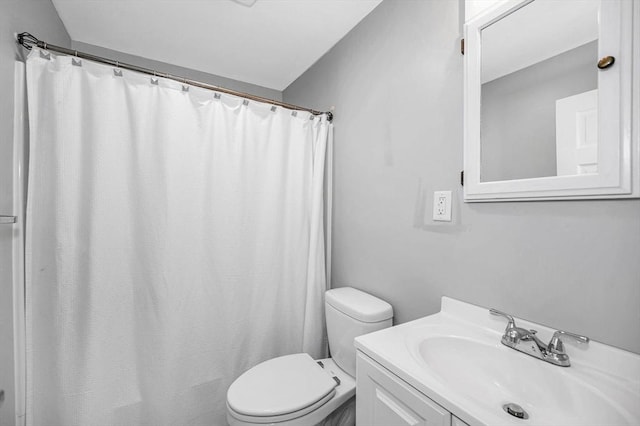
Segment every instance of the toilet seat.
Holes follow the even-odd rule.
[[[294,419],[308,414],[332,399],[336,391],[337,381],[305,352],[271,359],[257,365],[246,372],[235,381],[230,387],[227,394],[227,404],[231,415],[241,421],[256,423],[266,423],[279,422]]]

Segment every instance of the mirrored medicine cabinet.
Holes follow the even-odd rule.
[[[501,0],[465,24],[464,201],[484,201],[554,199],[640,198],[639,149],[640,111],[640,2],[628,0]]]

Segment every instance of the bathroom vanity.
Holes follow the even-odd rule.
[[[555,365],[507,346],[501,342],[507,322],[504,318],[490,314],[489,310],[443,296],[440,313],[356,338],[357,358],[357,424],[362,426],[419,425],[604,425],[640,425],[640,355],[596,342],[581,345],[565,338],[565,349],[570,358],[570,367]],[[523,329],[536,329],[537,340],[550,341],[556,330],[515,318],[517,325]]]

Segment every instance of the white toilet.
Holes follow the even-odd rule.
[[[227,420],[231,426],[263,425],[294,426],[310,426],[327,423],[334,425],[353,425],[355,417],[355,373],[356,353],[354,345],[355,337],[391,326],[393,314],[391,305],[373,296],[353,288],[346,287],[328,290],[325,294],[325,307],[327,331],[332,358],[315,361],[306,353],[288,355],[268,360],[252,368],[236,379],[227,391]]]

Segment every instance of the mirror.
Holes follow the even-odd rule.
[[[632,176],[637,176],[637,143],[621,130],[630,125],[631,99],[631,2],[614,0],[559,1],[555,0],[515,0],[503,2],[465,25],[467,51],[465,55],[465,201],[505,199],[631,197],[638,197],[637,179],[634,188]],[[612,64],[598,64],[603,56],[613,56]]]
[[[495,181],[597,172],[597,83],[598,26],[597,19],[600,0],[577,1],[535,1],[517,10],[506,19],[500,20],[481,30],[482,44],[481,71],[481,182]],[[571,113],[580,115],[582,128],[578,129]],[[546,31],[537,31],[542,22]]]

